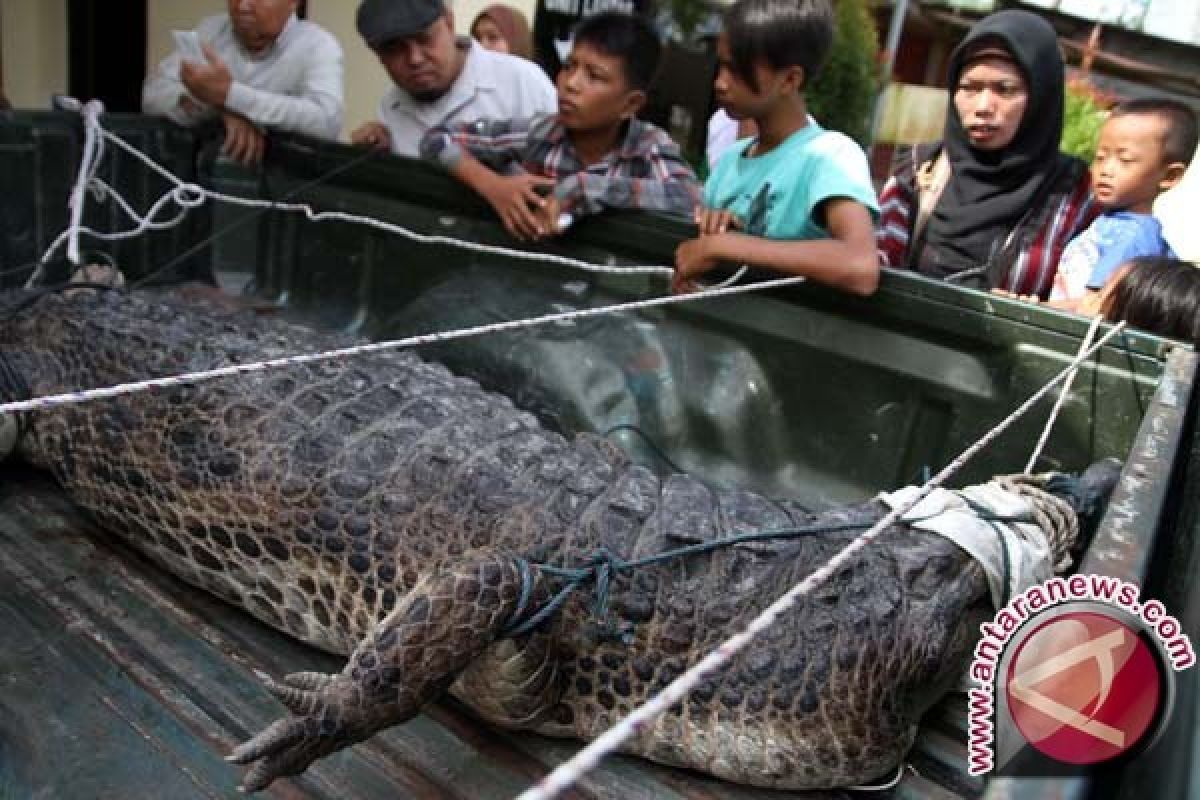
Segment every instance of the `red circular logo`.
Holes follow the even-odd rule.
[[[1025,739],[1046,756],[1065,763],[1085,765],[1111,760],[1138,745],[1152,725],[1163,702],[1161,663],[1142,636],[1118,620],[1101,613],[1068,612],[1043,623],[1022,641],[1010,662],[1005,685],[1011,717]]]

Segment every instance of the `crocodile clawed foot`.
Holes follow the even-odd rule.
[[[513,616],[524,612],[524,599],[545,597],[546,589],[512,556],[491,552],[463,559],[421,581],[355,649],[342,672],[331,675],[309,672],[290,674],[281,683],[259,672],[261,682],[291,713],[235,749],[226,760],[251,767],[242,784],[243,791],[257,791],[270,785],[276,778],[300,773],[316,759],[368,738],[379,731],[409,719],[450,685],[458,675],[503,633]]]
[[[253,764],[239,788],[248,794],[266,788],[277,778],[301,773],[315,760],[366,738],[396,722],[397,709],[374,693],[370,693],[345,674],[297,673],[285,677],[280,684],[261,671],[258,676],[268,690],[287,707],[292,714],[276,721],[264,730],[232,751],[225,760],[242,765]]]

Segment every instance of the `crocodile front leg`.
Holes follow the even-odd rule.
[[[459,558],[422,580],[356,649],[339,674],[302,673],[286,676],[282,685],[263,675],[267,688],[292,712],[232,751],[227,760],[241,765],[255,763],[243,780],[242,789],[250,793],[265,788],[278,777],[300,773],[313,761],[413,717],[425,703],[440,695],[467,665],[504,633],[506,626],[530,604],[546,598],[546,579],[536,570],[522,570],[522,562],[512,555],[492,553]]]

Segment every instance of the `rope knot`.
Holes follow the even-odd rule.
[[[523,558],[518,561],[522,578],[521,601],[504,635],[509,637],[522,635],[531,632],[558,610],[575,590],[592,579],[596,584],[596,597],[592,607],[593,614],[599,621],[596,628],[605,635],[615,635],[619,638],[628,639],[629,631],[617,631],[606,622],[612,573],[633,566],[606,548],[598,548],[579,568],[563,568],[540,564],[532,565],[541,573],[566,580],[565,585],[541,608],[526,619],[522,619],[532,590],[533,575]]]
[[[172,199],[181,207],[190,209],[202,206],[207,200],[207,195],[205,190],[195,183],[187,182],[174,187],[172,191]]]
[[[1080,526],[1077,514],[1067,501],[1045,490],[1047,475],[1016,474],[996,477],[992,480],[1005,489],[1021,497],[1030,503],[1034,519],[1045,534],[1051,549],[1055,573],[1065,572],[1072,564],[1071,553],[1080,537]]]

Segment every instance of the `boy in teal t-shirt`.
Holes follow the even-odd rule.
[[[705,184],[704,206],[695,213],[701,236],[681,243],[676,253],[676,291],[690,289],[695,278],[722,262],[738,262],[810,278],[854,293],[871,294],[878,285],[879,268],[873,229],[878,207],[863,150],[844,134],[824,130],[808,115],[803,89],[821,66],[832,38],[833,19],[828,0],[740,0],[727,13],[717,49],[719,68],[714,86],[718,101],[734,119],[753,118],[759,135],[738,143],[723,156]]]
[[[731,148],[714,169],[704,187],[703,201],[707,208],[727,210],[741,222],[741,230],[750,235],[774,239],[807,240],[829,238],[829,231],[817,223],[814,212],[829,198],[849,198],[872,210],[876,210],[876,200],[864,154],[858,144],[842,134],[826,131],[810,118],[805,126],[794,133],[771,151],[756,157],[745,157],[745,151],[754,145],[754,139],[743,140]]]

